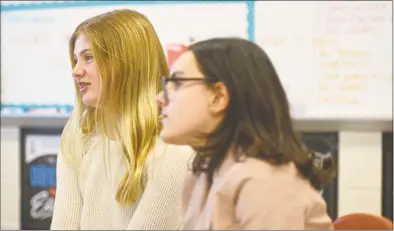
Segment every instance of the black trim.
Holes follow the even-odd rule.
[[[383,133],[382,136],[382,199],[382,208],[381,215],[393,221],[393,132],[389,133]]]
[[[26,179],[25,178],[25,169],[24,167],[26,147],[25,146],[26,137],[29,135],[59,135],[62,133],[63,129],[64,128],[20,128],[19,146],[20,150],[20,169],[21,171],[19,184],[20,186],[20,196],[19,194],[20,202],[20,227],[18,227],[22,230],[32,230],[31,228],[27,227],[23,224],[23,212],[27,209],[27,205],[28,206],[24,200],[23,196],[25,191],[24,190],[23,183]],[[42,229],[37,229],[40,230]]]

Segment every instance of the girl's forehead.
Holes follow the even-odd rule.
[[[196,73],[196,74],[201,72],[198,69],[196,60],[192,52],[188,51],[186,51],[186,52],[179,56],[178,58],[173,64],[171,68],[171,76],[175,74],[180,75],[188,75]]]

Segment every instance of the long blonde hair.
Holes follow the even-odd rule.
[[[99,98],[100,107],[88,107],[83,104],[79,87],[75,82],[76,100],[76,105],[63,131],[61,145],[61,152],[66,162],[71,166],[79,166],[84,146],[83,139],[95,134],[106,138],[106,131],[111,128],[122,147],[127,167],[127,171],[119,186],[116,199],[120,204],[129,204],[134,202],[142,185],[143,171],[147,157],[155,145],[156,137],[159,131],[158,113],[159,109],[155,101],[156,96],[161,89],[160,77],[169,75],[167,61],[160,41],[152,25],[146,16],[133,10],[123,9],[109,12],[87,19],[78,26],[69,41],[69,52],[72,68],[76,65],[73,54],[76,40],[82,33],[90,38],[93,55],[99,71],[102,86]],[[109,115],[118,115],[117,120],[105,119]]]

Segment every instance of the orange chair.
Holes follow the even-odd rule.
[[[393,230],[393,224],[391,221],[386,218],[370,214],[360,213],[352,213],[354,214],[350,214],[337,218],[334,222],[334,229],[337,230]]]

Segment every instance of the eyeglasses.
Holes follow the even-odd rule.
[[[188,78],[174,77],[168,78],[163,76],[162,78],[161,76],[162,88],[164,95],[165,100],[167,101],[169,100],[168,93],[168,89],[167,84],[170,82],[175,82],[173,83],[179,82],[196,81],[204,81],[206,80],[202,77],[198,78]]]

